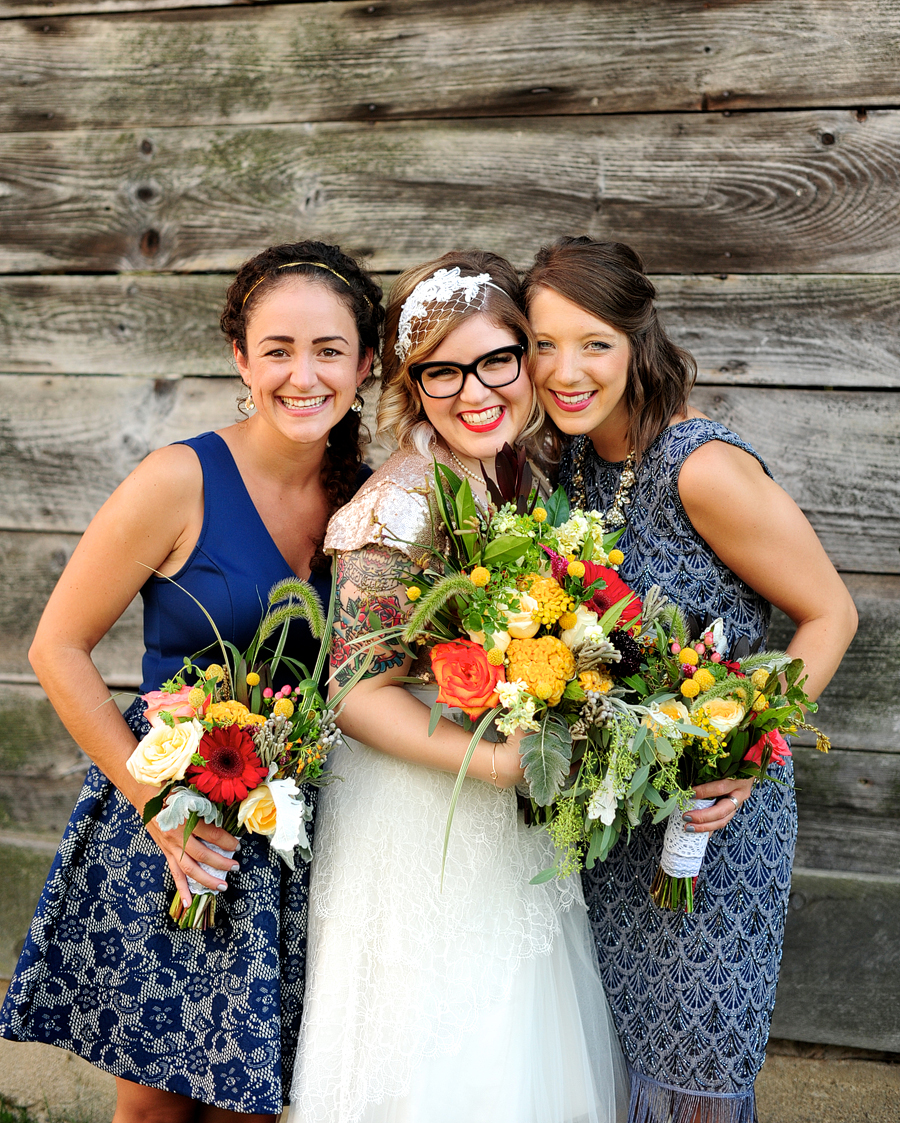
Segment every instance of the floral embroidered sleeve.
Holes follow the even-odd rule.
[[[409,604],[403,579],[409,568],[409,560],[398,551],[375,545],[368,546],[337,556],[337,604],[331,651],[331,668],[337,683],[343,685],[348,681],[368,652],[368,647],[358,645],[359,638],[372,632],[374,622],[369,619],[374,614],[382,627],[394,628],[404,621]],[[402,645],[386,642],[376,647],[374,660],[364,677],[375,677],[393,669],[403,668],[408,659]]]

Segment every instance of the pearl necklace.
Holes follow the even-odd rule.
[[[634,468],[636,453],[632,447],[625,461],[619,484],[611,506],[602,516],[605,527],[612,529],[624,525],[627,517],[625,509],[630,502],[630,492],[636,480]],[[588,450],[591,445],[590,438],[584,435],[573,456],[572,491],[572,499],[575,506],[582,509],[587,509],[586,485],[584,479],[584,470],[586,465]]]
[[[462,471],[467,476],[471,479],[479,483],[486,488],[486,483],[483,476],[473,472],[467,468],[448,446],[447,451],[449,455],[455,463]]]

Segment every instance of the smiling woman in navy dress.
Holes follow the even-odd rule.
[[[330,593],[329,563],[321,549],[327,520],[362,482],[358,389],[367,377],[380,342],[381,290],[356,262],[331,245],[306,242],[273,247],[243,265],[229,291],[221,322],[249,395],[243,404],[249,417],[230,427],[155,451],[125,480],[92,521],[47,605],[30,654],[36,673],[70,733],[93,762],[54,863],[0,1016],[0,1034],[15,1040],[47,1042],[70,1050],[117,1077],[116,1123],[181,1123],[188,1120],[273,1119],[280,1110],[298,1029],[304,985],[308,866],[287,871],[263,838],[249,836],[234,857],[210,851],[207,841],[233,853],[236,840],[222,830],[200,822],[183,853],[180,832],[141,826],[140,811],[154,791],[131,778],[124,764],[147,727],[140,699],[121,717],[91,659],[91,651],[140,591],[144,600],[143,692],[157,688],[181,667],[182,657],[207,648],[215,639],[207,621],[183,591],[147,568],[175,579],[211,612],[223,636],[244,650],[255,632],[268,588],[292,574],[311,579],[325,601]],[[179,931],[166,916],[173,883],[189,903],[188,877],[223,892],[219,926],[208,931]],[[286,652],[312,667],[319,648],[302,621],[292,623]]]

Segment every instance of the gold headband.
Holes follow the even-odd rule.
[[[283,264],[278,267],[278,271],[295,266],[306,265],[321,268],[331,273],[347,285],[352,290],[350,282],[342,275],[329,266],[322,262],[306,261],[296,261]],[[252,293],[270,274],[264,274],[250,288],[243,299],[241,307],[243,308],[247,300]],[[365,294],[361,294],[371,310],[373,306],[371,302]]]

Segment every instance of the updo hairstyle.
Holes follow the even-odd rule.
[[[263,297],[277,287],[298,275],[327,288],[343,303],[354,318],[360,341],[360,358],[368,348],[378,358],[384,317],[381,288],[356,260],[331,244],[308,240],[302,242],[281,244],[268,248],[242,265],[228,290],[219,325],[227,339],[236,344],[243,355],[247,354],[246,332],[249,319]],[[332,429],[322,465],[321,481],[327,497],[329,517],[353,496],[362,459],[362,446],[370,437],[361,424],[361,414],[351,409]],[[317,572],[327,571],[329,560],[319,544],[310,566]]]
[[[407,270],[399,276],[392,287],[386,313],[384,355],[382,362],[382,387],[377,409],[377,433],[404,451],[415,451],[430,458],[435,435],[423,408],[420,389],[409,375],[409,366],[426,359],[452,331],[470,317],[483,312],[495,325],[508,328],[525,348],[524,366],[535,358],[534,336],[520,303],[520,284],[517,272],[507,260],[493,253],[477,251],[451,251],[438,258]],[[457,267],[463,277],[489,273],[493,285],[481,285],[478,299],[468,305],[456,300],[448,308],[436,304],[422,317],[416,319],[414,337],[403,360],[395,351],[402,307],[419,283],[429,278],[439,269],[452,270]],[[543,427],[543,410],[534,392],[532,409],[519,441],[523,441]]]
[[[646,275],[640,254],[621,242],[599,242],[585,236],[561,238],[551,246],[540,249],[523,282],[526,308],[540,288],[548,288],[629,337],[630,365],[625,397],[629,418],[629,441],[638,458],[675,416],[684,411],[696,377],[696,363],[691,354],[673,343],[660,323],[655,306],[656,289]],[[548,451],[551,458],[559,451],[561,436],[554,426]]]

